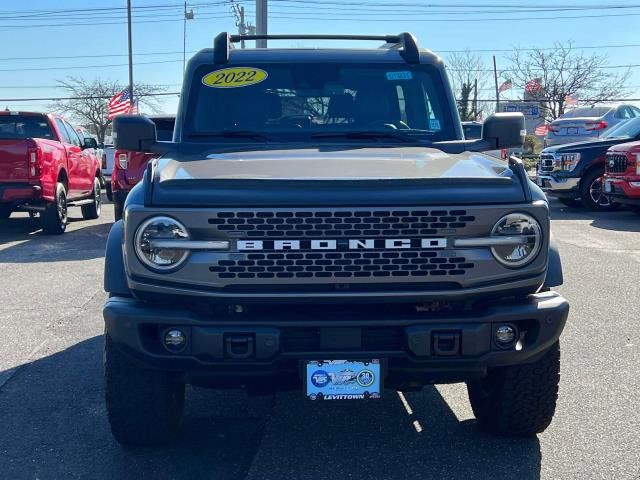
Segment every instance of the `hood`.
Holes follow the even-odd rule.
[[[633,142],[628,142],[616,145],[611,149],[612,151],[621,152],[636,152],[636,153],[640,152],[640,141],[631,141]]]
[[[284,149],[205,152],[197,155],[175,154],[158,160],[155,170],[153,185],[153,202],[160,204],[204,204],[242,200],[260,204],[260,195],[268,202],[296,201],[345,202],[355,201],[369,203],[376,200],[375,195],[385,193],[392,197],[405,197],[410,194],[423,197],[427,191],[436,197],[454,202],[463,198],[456,198],[456,192],[466,189],[471,194],[464,196],[465,204],[471,196],[495,192],[495,202],[522,199],[522,189],[517,179],[504,161],[476,153],[446,154],[439,150],[421,147],[358,148],[350,147],[318,147],[301,149]],[[270,193],[278,192],[277,198],[270,198]],[[333,192],[335,199],[328,198]],[[220,198],[223,192],[228,197]],[[245,197],[238,196],[241,191]]]
[[[576,152],[590,151],[591,150],[595,151],[599,150],[606,151],[609,147],[623,143],[628,142],[628,139],[613,139],[597,140],[570,143],[547,147],[540,153],[553,153]]]

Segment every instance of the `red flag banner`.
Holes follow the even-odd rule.
[[[539,124],[535,129],[534,134],[537,136],[543,136],[547,134],[548,129],[547,124]]]
[[[540,78],[535,78],[537,79],[533,79],[526,83],[525,87],[525,91],[528,93],[536,93],[541,91],[542,87]]]

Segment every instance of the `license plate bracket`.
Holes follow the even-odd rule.
[[[319,360],[307,361],[305,365],[305,396],[311,400],[353,400],[376,399],[380,398],[382,390],[381,365],[379,359],[372,359],[368,360]]]

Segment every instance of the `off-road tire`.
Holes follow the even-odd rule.
[[[0,220],[9,218],[12,212],[8,205],[0,205]]]
[[[592,198],[591,188],[595,181],[603,176],[604,172],[601,170],[596,169],[588,172],[584,175],[580,181],[580,195],[582,203],[586,208],[592,211],[611,211],[619,208],[619,204],[616,203],[609,200],[607,205],[598,203]],[[607,196],[603,194],[602,187],[602,180],[600,183],[600,191],[603,197]]]
[[[560,347],[558,341],[536,361],[528,364],[496,368],[490,371],[486,377],[480,380],[467,383],[470,402],[480,428],[491,433],[514,436],[529,436],[544,431],[549,425],[555,412],[560,374]]]
[[[184,384],[177,382],[170,373],[142,368],[135,364],[114,346],[109,336],[105,335],[104,367],[105,383],[105,396],[108,418],[113,436],[121,444],[128,446],[158,445],[166,443],[174,437],[178,430],[181,422],[185,389]]]
[[[101,184],[99,179],[95,177],[94,182],[92,198],[92,203],[81,205],[81,208],[83,219],[88,220],[95,219],[99,218],[101,211]]]
[[[54,202],[48,204],[40,215],[41,224],[43,231],[47,234],[61,234],[65,232],[68,220],[67,212],[68,208],[67,204],[66,191],[64,184],[57,182],[55,190],[55,197]]]
[[[578,208],[583,206],[583,205],[580,199],[572,198],[558,198],[558,202],[559,201],[566,206],[572,208]]]

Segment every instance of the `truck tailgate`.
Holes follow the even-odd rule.
[[[0,139],[0,181],[25,181],[28,177],[28,149],[33,140],[28,139]]]

